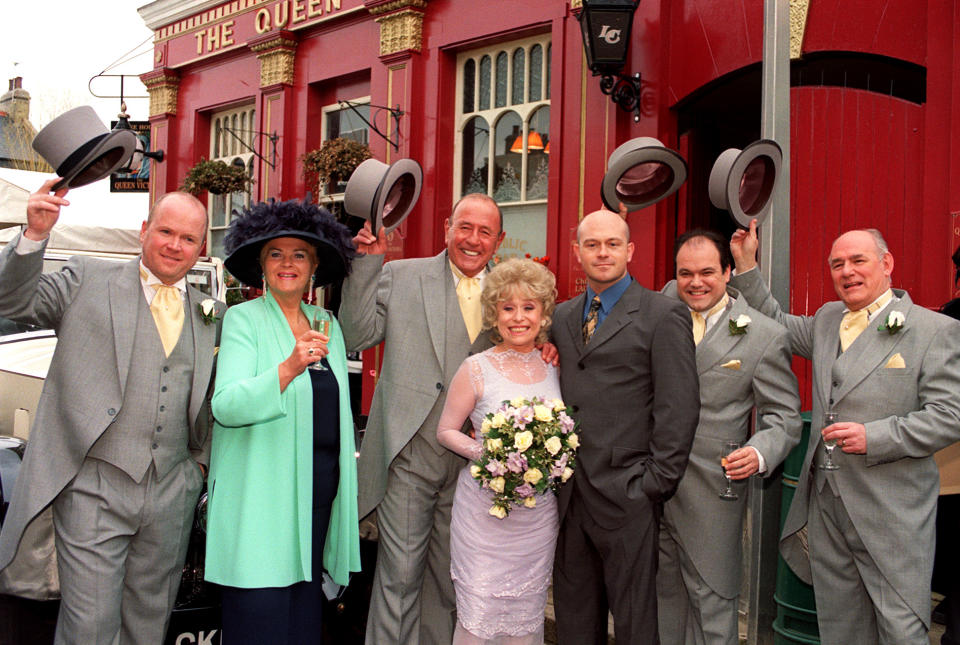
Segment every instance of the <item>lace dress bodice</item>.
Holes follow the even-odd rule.
[[[483,419],[487,413],[495,410],[505,401],[519,396],[529,398],[536,397],[547,399],[560,398],[557,369],[553,366],[544,362],[539,351],[535,350],[525,353],[494,347],[479,354],[468,357],[461,366],[451,383],[444,410],[439,421],[439,437],[441,442],[449,448],[471,459],[478,458],[483,437],[480,430]],[[473,439],[459,432],[463,422],[468,416],[476,433]]]

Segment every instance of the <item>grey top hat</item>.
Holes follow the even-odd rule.
[[[619,203],[623,203],[629,212],[639,210],[657,202],[678,190],[687,177],[686,163],[678,153],[665,147],[659,140],[651,137],[637,137],[626,142],[615,149],[608,159],[608,169],[602,180],[601,193],[603,202],[608,209],[617,212]]]
[[[734,220],[742,227],[749,227],[751,219],[757,218],[760,223],[769,213],[772,207],[771,195],[781,171],[782,151],[777,142],[761,138],[742,149],[730,148],[721,153],[713,165],[709,178],[708,189],[710,200],[715,207],[729,211]]]
[[[55,118],[35,136],[32,146],[55,170],[62,179],[53,186],[54,190],[79,187],[99,180],[111,174],[128,161],[136,148],[137,136],[130,130],[108,130],[90,106],[82,106],[70,110]]]
[[[377,234],[380,228],[385,228],[389,234],[409,215],[415,205],[421,190],[423,175],[420,165],[412,159],[401,159],[389,165],[374,159],[367,159],[355,169],[348,182],[344,197],[344,209],[351,215],[369,220],[373,234]]]

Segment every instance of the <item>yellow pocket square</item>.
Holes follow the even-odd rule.
[[[741,370],[741,361],[738,359],[733,359],[721,365],[722,368],[726,368],[736,370]]]
[[[906,367],[905,363],[900,353],[895,353],[887,362],[884,367],[887,368],[902,369]]]

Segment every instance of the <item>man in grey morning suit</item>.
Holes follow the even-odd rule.
[[[193,196],[175,192],[158,200],[141,230],[142,257],[124,264],[75,256],[59,273],[41,274],[45,241],[58,216],[66,189],[51,194],[53,179],[28,198],[27,228],[0,253],[0,315],[56,329],[58,342],[44,386],[22,468],[0,538],[0,570],[13,560],[25,527],[52,504],[62,599],[55,643],[156,645],[162,642],[179,583],[196,501],[201,488],[208,445],[205,401],[211,374],[218,325],[205,323],[198,311],[203,295],[185,282],[185,274],[195,263],[206,235],[206,212]],[[179,310],[181,330],[167,326],[165,335],[149,304],[169,297],[174,318]]]
[[[560,355],[562,396],[580,424],[576,474],[559,492],[560,528],[554,570],[553,591],[560,645],[605,645],[607,641],[607,611],[612,611],[617,643],[657,643],[656,575],[659,522],[663,504],[673,493],[685,469],[698,418],[699,396],[690,315],[682,303],[641,287],[626,272],[633,250],[626,222],[618,214],[601,210],[585,216],[579,225],[576,254],[587,277],[588,291],[556,307],[552,337]]]
[[[872,229],[849,231],[834,241],[828,260],[832,280],[840,301],[824,304],[813,317],[784,314],[754,270],[757,245],[755,220],[748,231],[738,231],[730,242],[738,274],[730,281],[758,309],[783,323],[789,329],[793,353],[812,359],[813,400],[812,433],[801,477],[781,535],[781,552],[796,574],[814,585],[821,642],[826,645],[889,644],[927,645],[931,606],[930,586],[934,551],[934,523],[939,477],[932,453],[960,438],[960,322],[913,304],[907,292],[889,287],[894,262],[880,233]],[[839,470],[823,471],[824,452],[822,438],[838,441],[833,459]],[[832,409],[840,420],[824,427],[824,413]]]
[[[741,583],[741,542],[747,495],[746,486],[734,486],[738,500],[721,499],[718,494],[725,484],[720,463],[725,441],[747,442],[727,456],[726,471],[734,481],[743,481],[754,474],[769,475],[799,441],[801,426],[796,378],[791,369],[791,355],[787,330],[748,306],[739,293],[729,287],[731,260],[726,240],[712,231],[695,230],[678,237],[675,256],[676,279],[665,286],[662,293],[680,299],[690,310],[693,319],[697,369],[700,383],[700,418],[687,469],[674,497],[666,502],[660,530],[660,554],[657,584],[660,645],[738,645],[738,599]],[[751,414],[757,408],[756,432],[749,437]]]
[[[378,559],[366,633],[366,644],[450,645],[455,621],[455,597],[450,573],[449,524],[456,481],[464,459],[436,443],[436,427],[449,383],[476,339],[475,351],[491,346],[485,334],[480,334],[480,284],[490,261],[504,236],[499,208],[490,197],[474,194],[462,198],[445,224],[447,249],[432,258],[405,259],[381,264],[386,247],[384,235],[376,239],[366,227],[355,239],[360,255],[354,262],[351,274],[344,283],[340,317],[348,350],[364,349],[385,341],[383,362],[359,459],[359,514],[361,518],[377,509],[379,531]]]

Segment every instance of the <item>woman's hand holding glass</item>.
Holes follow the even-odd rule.
[[[281,363],[279,368],[280,388],[282,392],[292,380],[310,366],[328,355],[329,351],[328,345],[329,337],[322,333],[311,329],[302,333],[296,340],[293,350],[287,359]]]

